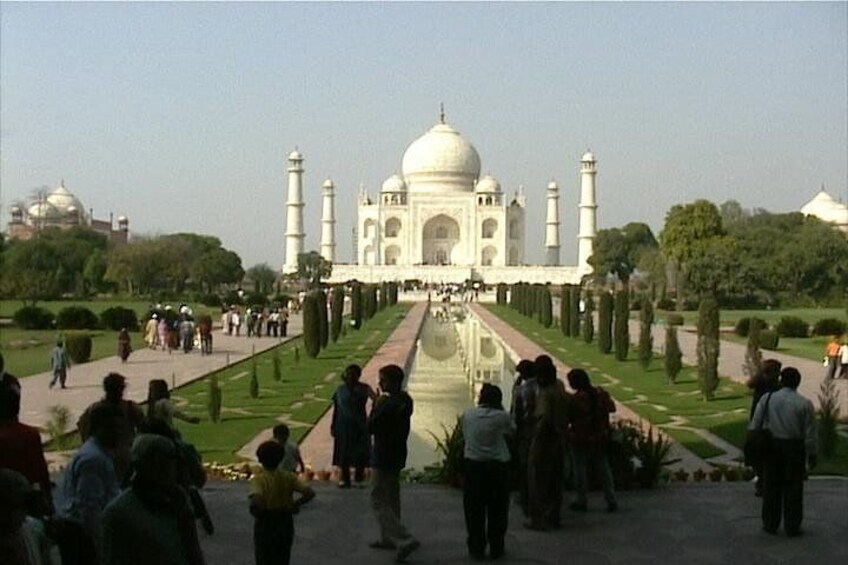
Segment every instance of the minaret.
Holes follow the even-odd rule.
[[[547,209],[546,232],[546,265],[551,266],[559,266],[560,262],[560,235],[559,192],[557,183],[552,181],[548,184],[547,191]]]
[[[334,182],[329,178],[323,183],[322,190],[323,203],[322,222],[321,255],[328,261],[332,263],[335,261],[335,235],[334,231],[336,222],[335,218],[334,197]]]
[[[298,268],[298,255],[304,251],[303,204],[302,176],[304,171],[302,167],[303,157],[299,151],[295,150],[288,155],[289,165],[288,170],[289,180],[286,206],[287,212],[287,219],[285,236],[286,240],[286,249],[285,262],[283,268],[283,274],[289,274],[296,273]]]
[[[588,150],[581,158],[581,193],[579,207],[578,252],[578,272],[581,276],[591,273],[593,269],[588,262],[593,253],[593,243],[597,232],[596,227],[596,176],[597,172],[595,155]]]

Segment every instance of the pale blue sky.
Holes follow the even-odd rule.
[[[579,157],[589,147],[599,158],[599,227],[644,220],[658,231],[669,206],[705,197],[718,203],[733,197],[747,207],[763,207],[776,212],[798,210],[822,185],[845,201],[848,179],[848,2],[832,3],[636,3],[302,4],[286,3],[76,4],[1,3],[0,10],[0,184],[4,225],[10,204],[60,180],[100,217],[127,214],[133,233],[199,232],[215,235],[242,256],[246,267],[264,261],[277,268],[283,263],[286,154],[296,146],[305,154],[307,249],[318,249],[321,183],[328,175],[337,183],[338,249],[341,260],[350,259],[356,195],[360,182],[376,192],[384,179],[399,170],[404,148],[437,121],[439,102],[445,102],[448,121],[479,149],[484,172],[492,172],[510,193],[522,183],[528,196],[527,258],[543,261],[544,187],[552,177],[561,185],[563,259],[575,261]]]

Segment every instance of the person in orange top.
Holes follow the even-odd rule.
[[[840,353],[839,355],[840,345],[838,336],[833,336],[826,346],[825,351],[827,362],[827,379],[833,379],[835,376],[840,363]]]

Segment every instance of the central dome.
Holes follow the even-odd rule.
[[[411,191],[473,191],[474,181],[478,179],[481,167],[479,155],[474,147],[462,137],[460,133],[447,124],[439,123],[409,145],[402,159],[402,172]]]

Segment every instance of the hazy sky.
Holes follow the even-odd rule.
[[[483,171],[495,175],[509,194],[523,183],[528,201],[527,258],[542,263],[545,185],[553,177],[561,186],[563,259],[575,262],[579,156],[590,147],[598,156],[599,227],[644,220],[658,232],[670,205],[701,198],[782,212],[799,209],[822,185],[844,202],[848,183],[848,2],[832,3],[497,3],[300,4],[296,3],[61,4],[3,3],[0,7],[0,178],[4,226],[10,204],[60,180],[101,218],[126,213],[133,233],[197,232],[214,235],[242,256],[246,268],[263,260],[277,269],[283,262],[286,186],[285,157],[296,145],[305,155],[307,249],[317,249],[320,236],[320,184],[329,176],[336,182],[339,259],[350,260],[357,188],[362,182],[375,194],[386,177],[399,171],[404,149],[438,120],[439,103],[444,101],[448,120],[479,150]]]

